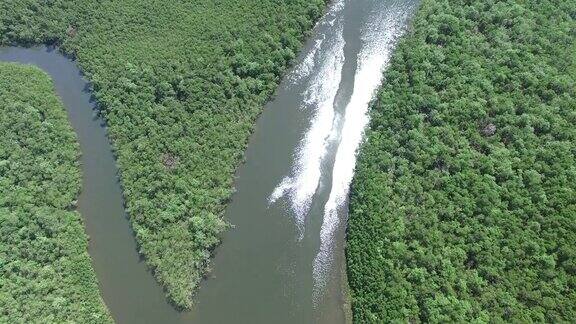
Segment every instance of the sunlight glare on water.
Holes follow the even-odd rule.
[[[324,54],[317,73],[310,77],[309,86],[304,94],[303,109],[313,109],[313,116],[309,128],[297,149],[291,176],[285,177],[270,196],[270,203],[273,203],[285,194],[289,196],[291,208],[295,214],[296,223],[302,235],[304,220],[309,211],[313,196],[317,189],[321,178],[321,166],[327,151],[327,147],[332,130],[335,116],[334,107],[334,102],[339,88],[344,60],[344,47],[345,43],[342,34],[343,24],[341,20],[335,23],[335,32],[326,39],[328,48],[322,49]],[[310,63],[307,56],[302,64],[306,66]],[[302,68],[298,67],[295,71],[304,71],[310,67]],[[314,47],[310,53],[315,53],[318,49]]]
[[[396,40],[402,31],[407,12],[399,9],[390,11],[377,11],[365,26],[362,37],[363,46],[359,54],[353,94],[346,108],[343,127],[341,131],[341,139],[337,151],[332,173],[332,188],[327,202],[324,209],[324,217],[320,235],[321,241],[320,250],[314,261],[315,294],[319,293],[325,283],[332,259],[332,241],[336,228],[340,221],[338,212],[345,204],[348,196],[350,184],[352,180],[356,163],[356,152],[363,139],[364,131],[369,122],[368,110],[371,101],[382,80],[384,69],[387,65]]]
[[[406,19],[412,8],[399,3],[381,2],[375,1],[369,19],[364,23],[361,33],[362,46],[358,54],[353,90],[342,116],[336,112],[335,100],[341,85],[343,67],[345,62],[344,49],[346,43],[343,36],[344,22],[338,16],[334,17],[346,4],[339,0],[329,11],[323,24],[333,24],[335,31],[329,36],[325,34],[320,36],[306,55],[300,65],[294,70],[291,81],[295,83],[303,81],[308,83],[304,96],[303,108],[313,109],[310,125],[295,153],[293,167],[290,175],[286,176],[274,190],[269,198],[271,205],[285,195],[293,212],[301,237],[305,231],[304,224],[314,198],[323,179],[330,176],[330,170],[323,172],[323,166],[327,163],[328,149],[335,147],[335,160],[331,170],[331,186],[329,195],[324,207],[322,225],[320,231],[320,247],[313,264],[314,294],[319,295],[326,283],[333,258],[333,239],[335,232],[342,220],[341,210],[346,203],[356,163],[356,152],[363,139],[364,131],[369,122],[368,110],[371,100],[382,81],[383,71],[388,63],[396,40],[403,32]]]
[[[329,30],[316,36],[299,64],[288,78],[292,86],[302,88],[300,108],[311,113],[307,125],[295,150],[289,174],[284,176],[269,197],[269,207],[282,198],[286,202],[298,231],[298,242],[305,236],[314,239],[315,248],[308,262],[312,286],[312,300],[315,308],[336,296],[326,296],[327,291],[333,292],[337,272],[342,270],[335,264],[341,260],[340,252],[343,230],[347,215],[346,204],[356,164],[356,153],[363,140],[365,130],[369,122],[369,110],[370,104],[383,80],[383,73],[389,62],[393,48],[405,29],[408,18],[415,7],[415,2],[372,0],[342,1],[333,4],[324,20],[318,24]],[[363,17],[353,23],[348,17]]]

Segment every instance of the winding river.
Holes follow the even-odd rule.
[[[245,155],[247,161],[237,169],[236,191],[224,217],[236,226],[226,233],[213,261],[211,278],[203,282],[197,294],[194,310],[179,313],[169,304],[138,253],[123,203],[115,162],[103,123],[96,115],[87,85],[76,65],[53,49],[44,47],[22,48],[0,48],[0,60],[36,65],[50,74],[68,112],[69,119],[78,136],[82,152],[83,187],[78,206],[90,238],[89,251],[99,282],[102,296],[117,323],[344,323],[349,321],[345,271],[344,246],[348,188],[353,175],[356,149],[361,142],[364,128],[368,122],[368,106],[378,86],[395,42],[404,29],[418,0],[335,0],[317,26],[293,69],[283,80],[273,100],[268,103],[258,121]]]

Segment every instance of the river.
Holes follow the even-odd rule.
[[[102,122],[96,115],[87,85],[76,65],[53,49],[44,47],[22,48],[0,48],[0,60],[34,64],[49,73],[68,112],[69,119],[78,137],[82,153],[83,186],[78,205],[90,238],[89,251],[99,282],[101,294],[117,323],[346,323],[349,319],[345,272],[344,247],[348,188],[353,175],[356,149],[361,142],[364,128],[368,122],[368,106],[378,86],[395,42],[417,4],[417,0],[335,0],[316,27],[292,70],[288,73],[258,120],[245,155],[245,163],[237,169],[234,194],[224,216],[235,227],[224,234],[222,244],[216,251],[210,278],[203,282],[195,298],[196,304],[190,312],[178,312],[169,304],[138,253],[124,208],[115,162]]]

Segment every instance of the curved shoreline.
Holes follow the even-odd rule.
[[[82,189],[78,199],[78,210],[82,216],[85,230],[89,237],[89,252],[93,266],[98,278],[100,293],[115,321],[119,323],[168,321],[175,322],[181,315],[165,299],[163,290],[155,280],[140,256],[130,223],[124,208],[124,200],[118,177],[118,170],[112,148],[107,136],[104,124],[96,113],[95,105],[88,90],[90,85],[83,77],[75,62],[66,57],[53,48],[41,46],[27,48],[17,47],[0,47],[0,61],[14,62],[34,65],[51,75],[57,94],[61,99],[67,112],[68,119],[77,136],[81,152]],[[145,299],[140,298],[143,294],[147,295]]]
[[[305,99],[303,95],[316,79],[307,79],[297,84],[287,74],[257,120],[244,153],[244,162],[236,168],[234,185],[237,189],[227,206],[224,218],[237,227],[225,233],[212,261],[214,270],[211,274],[217,280],[203,280],[196,295],[193,310],[189,312],[178,312],[167,300],[163,291],[142,259],[126,212],[114,154],[101,120],[95,116],[95,103],[90,100],[89,86],[76,64],[53,49],[37,48],[0,48],[0,59],[35,64],[50,74],[69,114],[70,122],[78,135],[82,153],[83,188],[79,201],[79,209],[84,220],[86,231],[91,237],[89,250],[99,282],[102,296],[115,320],[120,323],[225,323],[233,321],[259,323],[292,323],[296,322],[343,323],[350,318],[349,306],[347,302],[344,253],[344,229],[340,225],[336,237],[338,253],[327,274],[328,284],[320,295],[316,295],[313,264],[319,248],[322,223],[322,206],[327,198],[326,186],[318,192],[311,207],[311,213],[306,222],[307,230],[301,240],[295,240],[297,232],[292,216],[286,209],[286,200],[272,206],[267,203],[270,193],[291,167],[294,151],[311,120],[312,110],[298,109]],[[347,43],[343,50],[346,57],[337,109],[340,113],[351,93],[357,67],[356,58],[362,46],[359,36],[364,20],[374,19],[370,15],[371,0],[364,3],[352,3],[338,18],[348,21],[342,31]],[[304,50],[295,63],[305,60],[306,50],[314,49],[316,37],[324,38],[334,32],[329,19],[326,24],[317,25]],[[322,60],[330,53],[329,48],[321,48],[316,60]],[[188,271],[181,266],[179,271]]]
[[[112,319],[99,292],[98,283],[88,252],[88,239],[81,216],[76,209],[76,202],[81,189],[80,150],[75,134],[69,123],[65,108],[55,92],[53,82],[48,74],[36,66],[9,62],[0,62],[0,107],[2,111],[0,126],[4,134],[0,140],[0,220],[2,236],[0,240],[0,291],[0,304],[4,307],[0,312],[0,322],[22,322],[37,321],[41,318],[49,322],[65,322],[72,321],[102,323],[112,323]],[[58,302],[58,307],[48,307],[51,301]]]

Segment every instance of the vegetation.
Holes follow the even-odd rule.
[[[73,204],[80,190],[79,148],[63,107],[55,93],[50,78],[38,68],[21,65],[0,63],[0,323],[28,323],[40,321],[50,323],[77,322],[84,323],[108,323],[111,319],[99,294],[98,285],[87,251],[87,239],[78,213],[73,211]]]
[[[16,0],[0,2],[0,44],[57,43],[66,52],[76,57],[82,69],[92,83],[95,97],[108,124],[110,137],[116,152],[129,213],[140,249],[155,272],[156,278],[165,286],[169,298],[182,308],[190,307],[193,290],[207,269],[211,251],[219,242],[219,235],[227,227],[221,216],[232,191],[233,174],[240,161],[255,120],[300,46],[306,33],[320,16],[325,5],[324,0],[207,0],[203,1],[159,0],[132,0],[112,1],[90,0]]]
[[[395,320],[417,322],[570,322],[576,318],[576,85],[576,2],[559,0],[424,0],[413,22],[412,31],[400,42],[386,75],[386,81],[372,110],[372,123],[360,155],[351,197],[347,255],[349,280],[353,297],[353,311],[356,322],[390,322]]]

